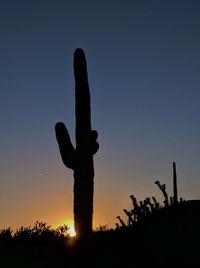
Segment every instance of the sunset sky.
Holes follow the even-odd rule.
[[[169,194],[172,194],[172,162],[176,160],[179,194],[186,199],[196,199],[200,197],[200,28],[200,1],[196,0],[83,0],[0,0],[0,120],[1,124],[0,141],[0,229],[9,226],[13,228],[31,225],[37,220],[42,220],[53,226],[65,223],[71,224],[73,220],[73,173],[63,165],[55,138],[54,126],[57,121],[64,121],[68,127],[73,140],[75,124],[74,111],[74,99],[73,54],[75,48],[80,47],[84,49],[87,57],[92,104],[92,116],[93,128],[99,131],[100,149],[95,158],[94,228],[100,224],[107,224],[110,228],[116,221],[116,216],[123,215],[123,207],[128,209],[132,206],[128,195],[133,194],[140,199],[154,195],[162,201],[162,195],[154,183],[157,179],[166,184]]]

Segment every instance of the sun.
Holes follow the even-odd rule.
[[[73,220],[69,219],[70,220],[61,220],[57,226],[58,227],[65,225],[66,226],[69,228],[67,232],[70,237],[75,237],[76,235],[75,229],[74,227]]]
[[[75,237],[76,235],[75,228],[74,230],[74,226],[75,225],[71,224],[67,226],[69,226],[69,228],[68,232],[70,237]]]

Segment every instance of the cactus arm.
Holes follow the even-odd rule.
[[[166,186],[164,183],[162,186],[158,180],[156,181],[155,182],[155,183],[159,188],[162,192],[165,198],[164,202],[165,206],[168,206],[169,204],[167,191],[166,193]]]
[[[127,227],[123,220],[122,220],[120,216],[115,217],[119,220],[122,226],[123,227]]]
[[[66,127],[63,122],[58,122],[55,127],[57,141],[58,143],[61,156],[62,160],[66,167],[71,168],[69,169],[74,169],[75,165],[75,150],[73,145],[72,145],[68,131]]]

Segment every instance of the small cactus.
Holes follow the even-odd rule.
[[[134,224],[134,221],[132,217],[133,215],[133,211],[128,211],[125,209],[123,210],[126,215],[128,218],[128,226],[132,226],[130,225]]]
[[[164,184],[161,185],[159,181],[156,181],[155,183],[159,188],[162,192],[165,198],[164,202],[165,206],[168,206],[169,204],[168,195],[166,191],[166,185]]]
[[[178,199],[177,186],[177,179],[176,168],[176,164],[177,163],[173,162],[173,198],[174,204],[177,204],[178,203]]]
[[[67,129],[63,123],[57,123],[55,127],[56,135],[62,159],[65,166],[73,170],[74,172],[74,218],[75,230],[78,237],[84,237],[88,235],[92,232],[93,199],[94,183],[94,171],[93,156],[98,150],[99,146],[96,140],[98,135],[97,131],[91,129],[91,117],[90,96],[87,71],[87,65],[85,55],[83,49],[76,49],[74,53],[74,65],[75,87],[75,104],[76,126],[76,146],[75,148],[71,142],[70,137]]]
[[[156,199],[153,195],[152,197],[153,202],[154,200],[154,204],[155,210],[158,210],[160,207],[159,201],[158,203]]]
[[[115,217],[119,220],[122,226],[122,227],[126,227],[126,225],[124,221],[122,220],[120,216]]]

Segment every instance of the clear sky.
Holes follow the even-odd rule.
[[[37,220],[42,220],[54,226],[65,222],[70,223],[73,218],[73,173],[62,164],[54,132],[54,126],[57,121],[65,121],[74,140],[74,83],[72,63],[74,49],[80,47],[84,49],[87,57],[92,100],[92,114],[93,128],[98,130],[100,149],[95,158],[94,225],[116,223],[115,217],[123,214],[122,209],[132,206],[128,195],[135,194],[139,199],[154,195],[158,198],[162,196],[154,183],[157,179],[166,184],[170,194],[172,190],[172,162],[176,160],[180,195],[187,199],[195,199],[200,197],[200,145],[199,141],[200,133],[199,115],[200,116],[200,4],[198,0],[94,0],[17,0],[0,0],[0,105],[0,227],[16,227],[31,225]]]

